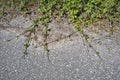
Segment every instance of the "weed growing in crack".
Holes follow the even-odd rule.
[[[83,33],[82,34],[85,39],[86,43],[87,46],[88,44],[88,47],[92,49],[101,60],[103,60],[98,51],[96,51],[96,50],[90,42],[88,41],[89,37],[87,34]],[[89,50],[88,51],[89,53]]]
[[[33,25],[29,28],[25,30],[26,36],[25,34],[26,38],[26,39],[24,43],[25,50],[24,52],[26,55],[29,45],[30,47],[31,40],[35,38],[31,36],[35,36],[36,34],[36,30],[38,27],[38,25],[39,19],[37,18],[33,20]]]
[[[25,49],[24,54],[28,54],[27,49],[28,51],[28,47],[29,49],[31,39],[29,38],[25,40],[24,45]]]
[[[89,48],[91,48],[101,60],[103,60],[98,51],[96,51],[96,50],[93,46],[88,40],[89,39],[89,35],[85,33],[83,29],[82,28],[81,26],[80,28],[80,23],[78,22],[77,21],[74,27],[78,30],[76,31],[79,31],[82,35],[82,37],[84,46],[87,46],[87,50],[89,53]]]

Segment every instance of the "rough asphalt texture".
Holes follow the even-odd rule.
[[[15,37],[17,33],[10,32],[7,31],[0,28],[0,80],[120,80],[120,34],[119,30],[117,34],[117,31],[113,36],[109,37],[102,38],[106,33],[103,32],[99,33],[104,35],[99,35],[92,33],[87,33],[92,36],[94,34],[94,37],[99,38],[101,38],[101,40],[96,40],[92,42],[91,43],[95,49],[99,52],[100,52],[100,56],[101,56],[103,60],[102,62],[92,49],[88,47],[89,49],[89,53],[86,46],[84,46],[83,41],[79,36],[77,38],[76,36],[70,39],[65,39],[58,42],[53,43],[49,45],[50,51],[50,56],[51,64],[48,60],[44,50],[42,47],[40,47],[36,49],[31,46],[28,50],[29,55],[25,55],[23,54],[24,48],[23,46],[24,38],[22,35],[19,39],[16,39]],[[55,37],[54,34],[50,33],[52,35],[52,39],[51,40],[62,35],[65,36],[72,32],[75,32],[71,29],[72,30],[67,30],[69,25],[64,22],[65,23],[60,23],[60,25],[56,24],[53,22],[50,26],[56,25],[55,26],[51,31],[57,35]],[[19,26],[20,27],[27,27],[31,25],[29,20],[24,18],[20,16],[21,17],[10,20],[6,23],[6,19],[5,21],[1,19],[0,26],[9,26],[9,25],[13,27]],[[8,42],[7,40],[11,39],[14,38],[13,40]],[[66,26],[66,28],[61,27],[62,25]],[[20,31],[16,31],[14,32],[18,32]],[[61,34],[58,33],[62,32],[61,33]]]
[[[94,45],[97,50],[100,51],[100,55],[102,56],[103,60],[104,61],[101,61],[91,48],[89,54],[86,49],[83,45],[83,43],[81,39],[77,39],[72,41],[60,42],[59,46],[52,48],[51,47],[50,54],[50,58],[52,62],[53,63],[49,63],[43,49],[41,48],[35,49],[31,47],[28,49],[29,54],[25,56],[23,54],[24,47],[23,49],[22,43],[24,42],[24,38],[22,37],[21,36],[18,40],[16,39],[13,40],[9,42],[5,41],[14,37],[15,37],[16,34],[4,30],[0,30],[0,80],[120,80],[120,34],[117,33],[117,34],[110,39],[106,39],[102,40],[102,43],[104,43],[104,45]],[[108,50],[108,46],[110,49],[112,50]]]

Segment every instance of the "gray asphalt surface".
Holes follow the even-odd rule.
[[[99,51],[101,56],[103,59],[103,61],[101,61],[91,48],[89,53],[88,53],[81,39],[79,39],[71,41],[63,42],[59,42],[58,46],[54,46],[53,44],[53,49],[51,46],[50,54],[50,58],[52,62],[53,63],[49,63],[43,49],[41,48],[35,49],[31,47],[28,49],[29,54],[25,56],[23,54],[24,49],[22,45],[24,39],[25,38],[21,37],[17,40],[18,39],[15,39],[9,42],[5,41],[12,38],[17,34],[2,30],[0,32],[0,80],[120,80],[120,34],[117,34],[110,39],[106,39],[102,40],[102,43],[104,43],[104,45],[100,45],[94,42],[93,44],[97,51],[98,50]],[[109,51],[108,49],[109,47]]]

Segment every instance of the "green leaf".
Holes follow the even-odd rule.
[[[36,12],[41,13],[41,10],[39,9],[36,10],[38,11]]]
[[[30,44],[26,43],[24,45],[26,49],[30,46],[28,45]]]

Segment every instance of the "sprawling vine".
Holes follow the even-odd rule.
[[[25,32],[29,33],[26,40],[25,45],[24,45],[26,49],[25,52],[26,54],[27,48],[30,46],[30,42],[32,38],[31,35],[36,33],[36,29],[40,28],[39,27],[38,24],[39,22],[42,26],[44,31],[43,32],[44,42],[43,40],[43,45],[45,49],[46,52],[47,50],[47,55],[49,55],[48,52],[49,52],[47,38],[49,30],[50,30],[48,24],[49,23],[54,19],[58,17],[64,17],[68,19],[69,21],[70,22],[74,24],[74,28],[82,34],[84,39],[85,39],[89,46],[90,47],[94,50],[96,54],[100,57],[99,54],[88,41],[89,36],[85,32],[83,28],[90,26],[88,25],[92,23],[93,23],[102,19],[108,19],[112,26],[113,22],[114,21],[120,21],[120,1],[118,0],[12,0],[8,1],[3,1],[10,6],[10,4],[18,7],[18,9],[19,9],[25,12],[29,11],[28,7],[31,6],[36,6],[38,7],[37,12],[40,16],[37,17],[37,19],[33,20],[33,26]],[[111,28],[110,26],[110,31],[113,32],[114,27],[113,25]],[[1,7],[3,4],[4,3],[0,3]],[[2,14],[1,11],[0,14]]]

